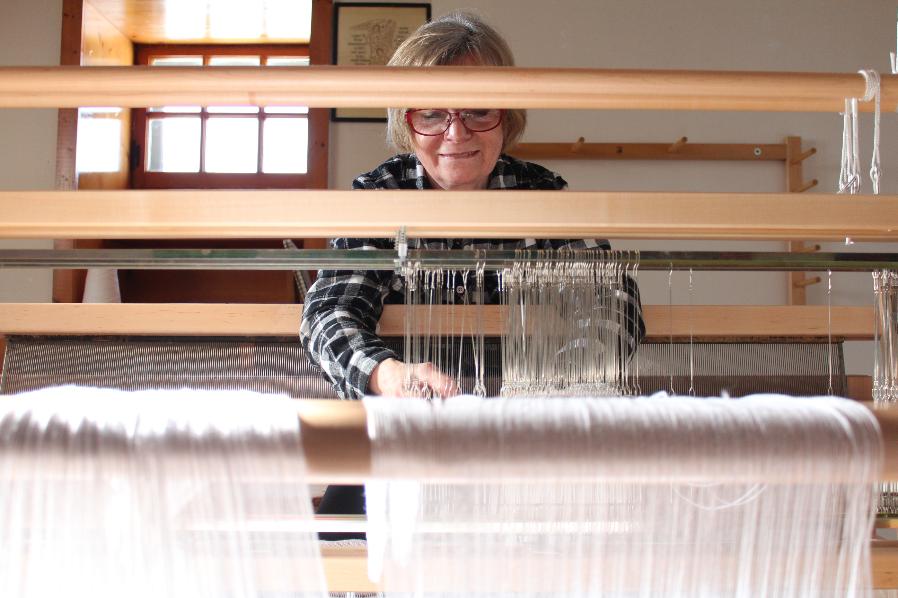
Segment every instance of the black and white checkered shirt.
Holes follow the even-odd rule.
[[[359,399],[366,393],[370,374],[381,361],[398,356],[374,333],[385,304],[404,303],[403,279],[391,271],[344,271],[322,270],[306,296],[300,331],[302,344],[311,362],[319,367],[342,398]],[[463,249],[560,249],[611,248],[606,240],[590,239],[411,239],[410,248],[432,250]],[[353,189],[433,189],[422,166],[415,154],[403,154],[391,158],[372,171],[357,177],[353,183]],[[502,154],[488,180],[488,189],[543,190],[560,190],[567,187],[566,181],[558,175],[538,165],[521,161]],[[622,332],[632,352],[645,333],[638,291],[634,282],[627,277],[625,292],[621,293],[619,307],[627,323],[627,330]],[[394,239],[360,239],[339,238],[331,240],[331,247],[339,249],[394,249]],[[499,303],[495,277],[486,276],[486,303]]]

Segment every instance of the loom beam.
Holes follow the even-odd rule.
[[[367,431],[367,418],[364,405],[357,401],[343,401],[303,399],[297,401],[297,406],[308,473],[313,483],[363,483],[371,474],[371,447]],[[865,402],[875,415],[882,430],[884,449],[882,480],[898,479],[898,407],[874,408],[872,403]]]
[[[96,106],[146,107],[164,105],[303,105],[326,108],[443,105],[510,108],[688,110],[840,112],[847,97],[863,97],[866,88],[863,76],[856,73],[740,72],[670,70],[630,70],[491,67],[350,67],[318,66],[295,68],[234,67],[161,69],[150,67],[63,67],[0,67],[0,108],[54,108]],[[882,111],[893,112],[898,106],[898,76],[881,75]],[[861,103],[858,109],[871,112],[873,103]]]
[[[119,191],[0,191],[0,238],[111,239],[171,239],[294,238],[350,236],[394,238],[402,226],[411,238],[564,238],[769,240],[892,241],[898,240],[898,196],[771,193],[691,193],[572,191],[504,191],[500,199],[491,191],[450,192],[442,191],[379,190],[368,192],[333,190],[129,190]]]
[[[294,337],[299,329],[303,306],[280,304],[95,304],[5,303],[0,311],[0,335],[101,335],[200,337]],[[833,306],[831,312],[824,306],[674,305],[645,305],[642,311],[649,339],[686,339],[725,340],[753,338],[858,340],[872,340],[874,336],[873,310],[869,306]],[[437,324],[430,332],[445,335],[457,334],[459,330],[470,330],[477,316],[472,306],[434,306],[432,313]],[[405,306],[386,305],[379,326],[382,336],[405,336]],[[504,308],[500,306],[484,306],[479,322],[484,336],[500,336],[504,330]]]

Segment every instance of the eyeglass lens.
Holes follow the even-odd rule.
[[[418,133],[425,135],[436,135],[444,133],[450,126],[453,119],[460,118],[467,129],[473,132],[484,132],[497,127],[501,119],[502,111],[497,109],[467,109],[454,113],[445,110],[433,109],[421,109],[408,112],[410,126]]]

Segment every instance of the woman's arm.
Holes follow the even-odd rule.
[[[375,333],[383,308],[383,300],[388,293],[393,273],[389,271],[366,271],[322,270],[306,296],[299,335],[305,352],[312,363],[320,368],[342,398],[357,399],[369,392],[369,379],[373,370],[384,360],[398,358]],[[386,249],[390,242],[385,239],[341,239],[332,240],[331,247],[339,249]]]

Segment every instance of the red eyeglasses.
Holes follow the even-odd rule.
[[[412,109],[405,113],[406,120],[412,130],[421,135],[428,136],[435,136],[444,134],[449,128],[454,119],[460,119],[467,130],[471,132],[484,132],[492,130],[499,126],[502,121],[505,111],[500,109],[464,109],[454,112],[442,109]]]

